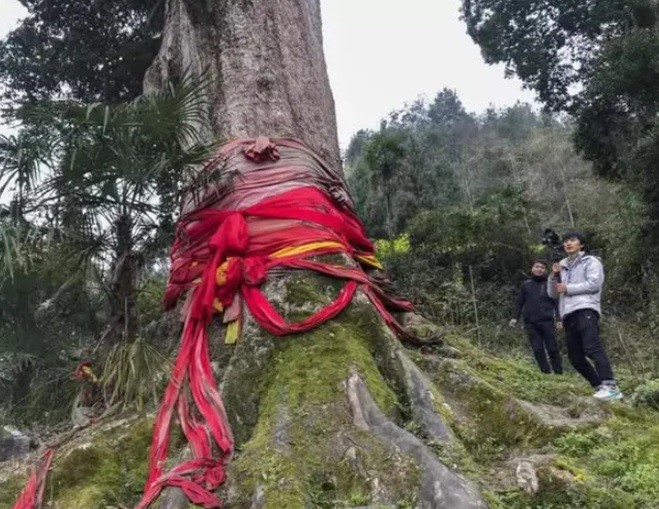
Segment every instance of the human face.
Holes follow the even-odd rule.
[[[534,263],[531,270],[532,274],[536,276],[541,276],[545,275],[546,269],[545,265],[541,263]]]
[[[566,252],[569,256],[579,253],[583,248],[584,246],[578,238],[574,237],[569,238],[565,239],[563,245]]]

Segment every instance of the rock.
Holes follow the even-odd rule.
[[[568,491],[573,487],[579,483],[572,473],[565,469],[553,464],[538,467],[538,475],[540,479],[539,483],[542,491],[549,492],[563,492]]]
[[[527,460],[518,460],[515,471],[515,475],[518,486],[530,495],[534,495],[537,493],[539,486],[537,475],[533,463]]]
[[[550,429],[563,430],[573,430],[596,425],[604,421],[609,415],[609,410],[590,398],[583,398],[568,408],[544,404],[534,404],[521,400],[516,400],[524,411],[534,416],[546,427]]]
[[[654,379],[637,386],[630,398],[632,403],[637,406],[646,406],[659,411],[659,379]]]
[[[18,431],[8,427],[4,427],[0,436],[0,462],[24,456],[29,454],[33,440],[28,436]]]
[[[453,358],[457,359],[463,357],[462,351],[455,347],[448,345],[444,344],[439,347],[439,354],[446,358]]]

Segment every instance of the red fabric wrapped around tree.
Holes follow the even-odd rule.
[[[214,313],[222,314],[225,323],[239,331],[244,306],[262,329],[279,336],[306,331],[333,318],[345,308],[359,289],[365,293],[388,324],[400,334],[406,334],[390,313],[389,309],[412,310],[410,303],[388,296],[363,268],[379,268],[372,245],[355,213],[342,177],[302,144],[296,140],[260,138],[256,140],[238,140],[224,146],[217,157],[204,168],[210,182],[215,172],[227,177],[190,196],[183,207],[171,256],[170,277],[164,304],[169,310],[185,295],[183,310],[185,323],[180,352],[156,421],[150,459],[150,471],[144,498],[137,508],[147,508],[165,486],[180,486],[192,502],[207,507],[220,507],[221,502],[213,493],[224,479],[224,468],[232,453],[232,439],[219,393],[211,371],[206,334],[206,328]],[[345,284],[333,302],[300,322],[288,323],[270,303],[260,289],[270,271],[274,267],[313,271],[344,280]],[[175,405],[178,409],[178,418],[195,457],[164,474],[162,467],[166,459],[171,421]],[[319,255],[342,253],[355,261],[352,267],[316,261]],[[189,384],[192,403],[181,389],[183,383]],[[193,418],[192,404],[200,418]]]
[[[220,314],[227,327],[227,342],[234,342],[240,334],[245,307],[262,329],[279,336],[307,331],[333,318],[348,306],[357,290],[365,294],[389,326],[400,335],[411,339],[393,317],[390,310],[412,310],[411,304],[387,294],[368,273],[369,269],[380,268],[362,224],[356,216],[342,176],[297,140],[259,138],[255,140],[237,140],[224,145],[217,156],[204,167],[202,176],[209,182],[204,188],[190,193],[183,205],[171,254],[170,276],[164,299],[165,309],[172,309],[180,299],[185,299],[182,309],[184,325],[179,352],[154,425],[148,476],[143,497],[135,509],[148,508],[166,487],[179,487],[192,503],[208,508],[218,508],[223,504],[215,492],[225,479],[225,468],[233,453],[233,440],[220,394],[211,368],[206,329],[215,314]],[[299,322],[289,324],[272,305],[260,289],[273,268],[314,271],[346,282],[332,303]],[[172,421],[175,413],[192,452],[192,458],[166,470]],[[342,254],[348,263],[341,265],[318,261],[319,255]],[[38,509],[24,504],[14,509]]]

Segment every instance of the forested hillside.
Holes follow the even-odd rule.
[[[574,228],[586,231],[590,250],[602,258],[606,268],[605,319],[610,347],[639,375],[657,371],[657,350],[654,338],[657,316],[656,271],[649,259],[654,251],[644,233],[649,218],[641,190],[632,184],[598,177],[573,146],[575,127],[570,118],[543,114],[524,104],[477,115],[466,111],[454,91],[443,90],[430,102],[419,101],[389,114],[378,131],[361,131],[355,135],[346,153],[346,173],[360,213],[371,232],[379,238],[378,247],[398,288],[422,306],[423,312],[438,322],[458,326],[496,351],[524,345],[520,334],[512,334],[505,326],[512,315],[516,292],[535,258],[551,259],[554,255],[551,247],[542,243],[546,228],[561,233]]]

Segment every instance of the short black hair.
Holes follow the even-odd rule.
[[[536,259],[532,261],[532,266],[536,264],[541,264],[545,266],[545,268],[546,270],[549,266],[549,264],[547,260],[543,259]]]
[[[563,242],[571,238],[575,238],[580,241],[581,244],[584,245],[586,244],[585,236],[582,231],[574,230],[570,230],[572,231],[567,231],[563,236]]]

